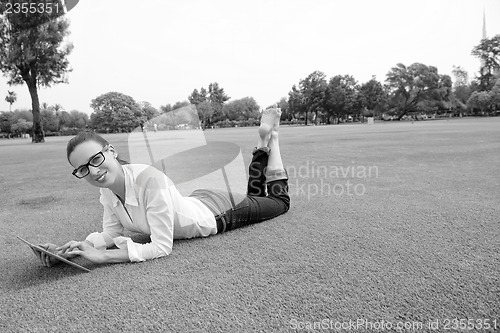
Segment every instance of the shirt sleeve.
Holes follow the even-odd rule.
[[[147,182],[144,191],[144,204],[146,208],[146,217],[151,233],[151,242],[146,244],[135,243],[129,237],[119,237],[113,240],[117,247],[122,248],[126,245],[127,247],[130,261],[137,262],[159,258],[168,255],[172,252],[174,225],[174,214],[172,197],[169,190],[167,179],[158,177],[151,177]]]
[[[123,226],[116,215],[113,210],[113,204],[109,197],[102,192],[101,191],[100,201],[103,206],[104,210],[103,215],[103,232],[95,232],[88,235],[86,239],[92,243],[96,249],[102,250],[115,245],[113,239],[117,237],[122,236],[124,230]]]

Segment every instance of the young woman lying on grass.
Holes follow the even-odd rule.
[[[279,121],[281,112],[278,108],[264,110],[259,129],[259,139],[249,169],[247,195],[202,189],[197,190],[187,197],[182,196],[168,177],[154,167],[140,164],[126,164],[118,158],[117,150],[102,137],[94,133],[81,133],[69,141],[67,148],[68,161],[75,168],[72,174],[94,186],[100,187],[100,201],[103,206],[103,231],[91,233],[84,241],[71,241],[60,247],[49,243],[41,246],[66,258],[81,256],[95,263],[139,262],[165,256],[171,253],[174,239],[183,239],[197,237],[205,237],[271,219],[288,211],[290,204],[287,175],[282,163],[278,137]],[[124,229],[149,235],[152,242],[145,244],[136,243],[123,235]],[[39,257],[44,266],[53,266],[58,260],[39,252]]]

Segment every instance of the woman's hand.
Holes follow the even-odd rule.
[[[75,241],[72,241],[57,249],[61,251],[65,254],[71,257],[81,256],[90,261],[96,263],[103,263],[104,261],[105,250],[98,250],[93,247],[93,244],[88,241],[83,241],[79,242]]]
[[[50,256],[43,252],[39,251],[34,248],[32,248],[34,252],[40,260],[43,266],[50,267],[51,267],[60,262],[59,260],[51,256]],[[57,250],[58,249],[57,245],[50,243],[45,243],[47,244],[43,244],[37,245],[48,251],[61,256],[67,259],[74,257],[67,254],[62,253]]]
[[[93,244],[87,240],[83,241],[77,241],[71,240],[73,241],[70,241],[64,245],[56,248],[57,254],[58,254],[66,258],[73,258],[77,256],[76,254],[72,254],[68,253],[70,252],[81,243],[86,243],[93,247]]]

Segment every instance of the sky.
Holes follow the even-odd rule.
[[[66,15],[70,22],[70,34],[67,39],[75,45],[69,59],[72,70],[68,75],[68,83],[39,89],[39,100],[50,105],[61,104],[66,111],[77,110],[91,114],[90,100],[108,92],[117,91],[131,96],[137,101],[147,101],[155,107],[186,100],[193,90],[218,82],[232,100],[250,96],[263,108],[272,105],[282,97],[286,97],[292,86],[316,70],[323,72],[329,78],[339,75],[351,74],[360,84],[370,80],[373,75],[383,83],[388,71],[398,63],[409,65],[415,62],[436,66],[440,74],[450,74],[454,66],[461,66],[467,70],[472,79],[479,69],[479,60],[471,55],[471,49],[481,41],[484,9],[488,38],[500,33],[500,0],[255,0],[249,1],[227,0],[133,0],[86,0],[80,2]],[[0,110],[9,110],[9,105],[4,99],[8,90],[15,91],[18,98],[12,109],[31,109],[31,100],[26,85],[8,86],[6,77],[0,77]]]

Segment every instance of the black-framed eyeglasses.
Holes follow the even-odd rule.
[[[80,179],[85,177],[90,173],[89,166],[96,167],[102,165],[105,160],[105,155],[102,153],[108,149],[108,145],[106,145],[102,150],[90,158],[88,163],[84,164],[73,170],[72,174],[76,177]]]

